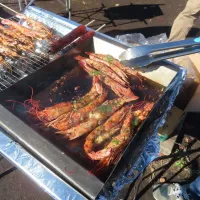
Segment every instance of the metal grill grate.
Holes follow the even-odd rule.
[[[47,46],[40,44],[40,51],[39,53],[35,52],[23,52],[22,54],[19,58],[15,58],[11,56],[7,57],[6,57],[4,62],[0,64],[0,91],[1,91],[9,87],[20,80],[21,79],[30,74],[41,68],[47,64],[48,64],[49,60],[49,54],[47,53],[43,53],[41,52],[46,52]],[[8,19],[16,22],[20,21],[17,17],[14,16],[12,17]]]
[[[1,63],[0,66],[0,91],[1,91],[9,87],[20,80],[21,79],[43,67],[51,61],[61,56],[72,48],[73,48],[73,41],[69,46],[65,47],[60,51],[53,55],[48,54],[48,50],[50,45],[50,41],[40,41],[35,42],[36,46],[36,48],[34,52],[23,52],[19,59],[9,56],[9,58],[5,58],[5,62]],[[19,18],[15,17],[17,16],[13,16],[8,19],[15,22],[19,22],[19,23],[24,25],[22,20],[21,22]],[[105,26],[105,24],[101,26],[95,31],[98,31]],[[92,24],[95,20],[93,20],[86,25],[85,26]],[[47,19],[52,22],[50,23],[56,23],[51,19]]]

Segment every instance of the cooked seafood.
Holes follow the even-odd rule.
[[[5,35],[10,37],[11,38],[15,41],[17,41],[28,46],[30,46],[31,49],[34,49],[34,44],[31,40],[31,39],[22,34],[21,34],[18,32],[12,30],[8,28],[3,27],[5,26],[0,25],[0,32],[1,32]]]
[[[16,52],[13,50],[12,50],[5,46],[0,44],[0,54],[4,56],[13,57],[19,57],[21,56],[16,53],[18,52]]]
[[[11,38],[1,33],[0,34],[0,43],[5,46],[15,50],[15,51],[18,50],[27,51],[31,51],[32,49],[32,47],[27,45],[25,45],[18,43],[18,41],[12,39],[14,38]]]
[[[113,63],[112,64],[112,60],[114,60],[114,58],[108,55],[98,54],[90,52],[86,52],[87,56],[88,54],[91,59],[101,63],[103,63],[109,67],[117,74],[118,74],[119,78],[120,76],[121,78],[124,82],[128,83],[128,78],[126,74],[122,69],[118,67]]]
[[[16,49],[17,42],[12,40],[13,39],[1,33],[0,34],[0,43],[5,46],[10,47],[14,49]]]
[[[138,127],[142,121],[146,118],[148,114],[151,110],[154,104],[155,103],[146,103],[146,104],[143,108],[138,110],[138,111],[133,112],[130,110],[126,116],[119,134],[116,136],[112,137],[114,131],[115,134],[118,129],[109,130],[98,137],[99,136],[95,134],[95,130],[88,135],[85,142],[84,147],[85,151],[91,160],[101,160],[106,158],[109,157],[109,160],[113,160],[116,155],[116,153],[119,154],[120,150],[125,146],[133,135],[132,133],[131,135],[132,126]],[[101,150],[95,152],[94,148],[101,143],[105,142],[105,138],[104,135],[106,135],[106,139],[107,139],[111,138],[110,142]]]
[[[102,93],[102,87],[97,77],[94,77],[93,80],[92,87],[89,93],[88,93],[84,96],[72,102],[62,102],[54,105],[50,107],[43,109],[45,110],[38,111],[38,109],[35,109],[34,112],[31,113],[39,118],[37,119],[39,119],[44,122],[50,122],[56,119],[65,113],[69,113],[70,112],[74,109],[79,109],[85,106],[95,99],[98,95]]]
[[[100,126],[95,129],[87,136],[86,141],[84,147],[86,153],[91,149],[98,145],[101,145],[101,143],[107,141],[105,140],[109,140],[112,136],[114,134],[118,131],[120,130],[120,126],[121,122],[126,115],[128,111],[130,108],[130,106],[124,106],[113,114],[104,124]],[[90,143],[91,141],[92,143],[92,144]],[[90,146],[93,145],[93,147]],[[90,141],[89,143],[87,142]]]
[[[26,21],[29,27],[31,27],[32,30],[40,32],[43,34],[45,34],[47,38],[52,38],[53,36],[52,32],[50,31],[48,27],[46,27],[43,23],[33,20],[33,19],[26,16],[22,14],[18,14],[15,16]]]
[[[98,106],[102,104],[106,99],[108,91],[103,88],[102,91],[101,95],[100,95],[95,99],[94,100],[84,107],[77,110],[76,109],[74,110],[70,113],[65,114],[61,116],[54,121],[50,123],[50,126],[61,131],[63,131],[75,126],[76,126],[87,119],[89,117],[89,113],[93,110]]]
[[[81,66],[91,75],[98,75],[98,76],[100,79],[101,80],[113,90],[116,94],[117,95],[121,97],[126,96],[124,97],[131,98],[133,99],[131,100],[137,100],[138,98],[137,96],[133,94],[133,93],[129,87],[127,88],[121,85],[117,82],[105,75],[100,72],[101,71],[93,70],[84,60],[80,60],[78,61],[80,65]]]
[[[95,69],[101,71],[103,74],[108,76],[123,86],[127,86],[128,82],[126,82],[119,77],[113,70],[103,63],[90,59],[84,58],[86,57],[78,56],[74,58],[80,61],[81,60],[82,60]]]
[[[16,22],[6,19],[3,19],[1,20],[2,24],[7,25],[9,27],[10,27],[24,35],[31,38],[40,39],[40,40],[42,39],[46,39],[46,35],[40,32],[39,32],[32,30],[29,29],[23,26]]]
[[[1,64],[4,60],[2,56],[0,56],[0,62]]]
[[[140,77],[141,75],[136,71],[130,68],[123,65],[116,59],[112,56],[110,55],[98,54],[94,53],[86,52],[87,56],[88,54],[90,58],[94,58],[98,59],[99,62],[103,62],[113,68],[114,70],[119,71],[119,74],[126,74],[124,75],[129,74],[127,75],[136,76],[141,82],[141,77]],[[127,79],[127,76],[126,77]]]
[[[133,99],[131,98],[117,98],[119,99],[109,100],[105,102],[100,106],[93,111],[90,111],[88,120],[70,129],[64,131],[56,132],[63,135],[64,135],[64,137],[70,140],[76,139],[77,138],[92,131],[93,130],[99,125],[103,124],[104,121],[115,112],[122,107],[125,103],[133,101]]]

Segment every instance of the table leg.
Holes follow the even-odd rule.
[[[68,13],[68,18],[71,19],[71,1],[70,0],[66,0],[66,10]]]
[[[19,7],[20,13],[22,10],[22,0],[18,0]]]

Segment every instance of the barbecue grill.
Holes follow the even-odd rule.
[[[62,57],[59,51],[59,58],[50,60],[47,64],[44,64],[34,69],[28,73],[25,70],[25,76],[7,85],[2,81],[3,85],[0,97],[0,125],[3,129],[3,133],[19,143],[22,146],[32,155],[39,160],[46,167],[54,173],[67,184],[74,188],[80,194],[79,198],[83,197],[94,199],[103,196],[109,195],[110,198],[117,193],[108,193],[108,191],[114,191],[117,183],[125,184],[131,176],[131,181],[138,176],[142,169],[138,166],[138,157],[147,146],[146,145],[162,123],[167,111],[171,107],[185,76],[185,70],[178,66],[168,62],[159,62],[148,67],[142,74],[146,79],[148,85],[151,91],[159,91],[160,95],[154,97],[157,99],[156,104],[136,135],[130,142],[118,162],[110,168],[104,174],[98,175],[89,174],[90,166],[85,162],[77,157],[76,152],[81,150],[74,147],[78,147],[76,143],[68,144],[55,140],[55,136],[44,132],[32,121],[24,114],[23,105],[15,103],[13,108],[7,100],[13,100],[17,102],[22,102],[30,97],[31,93],[30,86],[34,89],[34,98],[41,100],[46,106],[51,105],[50,98],[53,99],[53,103],[65,100],[70,100],[70,94],[64,95],[65,90],[71,90],[76,84],[80,84],[82,74],[78,75],[75,70],[75,77],[66,82],[64,87],[58,92],[50,97],[48,96],[51,88],[55,86],[55,82],[65,76],[70,72],[76,69],[76,64],[72,58],[77,54],[81,54],[86,51],[90,51],[105,54],[110,54],[117,58],[121,52],[129,47],[101,33],[96,33],[93,38],[77,48],[68,49]],[[30,6],[25,12],[26,15],[44,23],[55,30],[58,34],[64,35],[79,25],[77,23],[64,19],[42,9]],[[69,189],[69,198],[74,198],[77,194],[71,189]],[[90,84],[90,79],[84,83],[85,87],[83,93],[87,91]],[[34,177],[35,181],[40,181],[41,177]],[[0,149],[4,155],[10,152],[5,153],[5,149]],[[3,81],[9,82],[5,75]],[[45,188],[49,190],[49,186],[44,184]],[[16,165],[19,158],[16,158],[15,163]],[[147,162],[152,160],[148,157]],[[54,198],[59,198],[54,194]],[[11,157],[9,154],[5,156]],[[26,66],[31,67],[31,65]]]

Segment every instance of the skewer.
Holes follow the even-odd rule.
[[[12,9],[5,5],[1,3],[0,4],[0,5],[13,12],[16,14],[20,14],[18,12]]]
[[[106,24],[104,24],[97,29],[94,31],[97,32],[99,31],[106,26]]]
[[[89,26],[91,24],[96,21],[94,18],[93,20],[86,24],[85,26]]]
[[[93,20],[89,22],[86,24],[85,25],[86,27],[90,25],[96,21],[94,18]],[[71,42],[74,42],[80,38],[79,36],[78,38]],[[46,47],[46,46],[45,45],[45,47]]]

